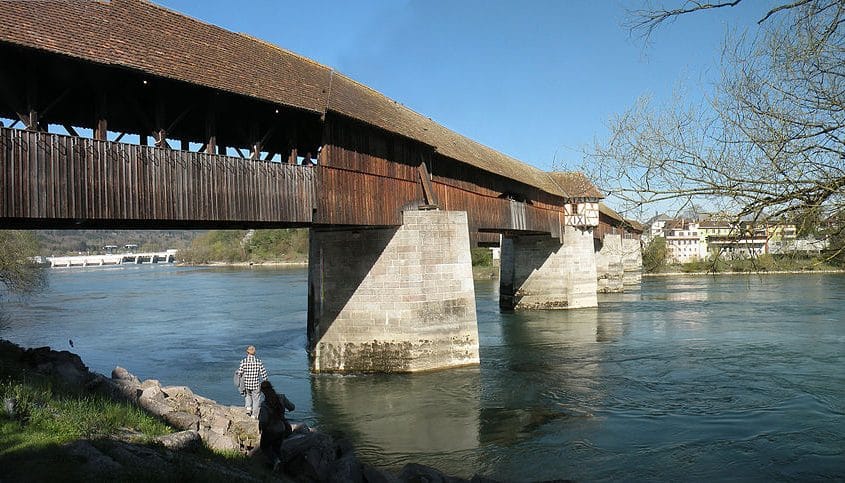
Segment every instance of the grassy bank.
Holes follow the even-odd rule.
[[[270,474],[260,463],[242,455],[216,453],[204,448],[188,453],[174,452],[155,442],[155,438],[174,432],[171,428],[135,405],[113,399],[107,395],[68,385],[59,379],[39,374],[18,360],[18,354],[2,346],[0,350],[0,399],[4,406],[0,412],[0,481],[240,481],[265,478]],[[92,463],[92,459],[79,453],[80,448],[91,447],[114,459],[110,462]]]

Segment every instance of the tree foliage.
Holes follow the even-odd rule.
[[[0,230],[0,283],[6,287],[10,292],[25,294],[33,293],[44,288],[47,283],[46,272],[32,258],[38,255],[38,245],[34,231]]]
[[[611,120],[609,139],[596,145],[584,167],[603,188],[622,201],[631,210],[658,201],[705,204],[748,218],[778,217],[814,221],[845,209],[845,30],[845,2],[838,0],[800,0],[761,11],[760,31],[730,36],[724,46],[721,79],[704,105],[690,105],[681,94],[667,106],[656,106],[647,98],[640,99],[632,108]],[[702,10],[737,5],[739,1],[711,4],[687,0],[676,9],[637,11],[632,24],[646,36],[668,19]]]
[[[667,266],[668,256],[668,249],[665,238],[661,237],[654,237],[644,248],[642,255],[642,264],[643,270],[647,273],[654,273],[659,272]]]
[[[189,263],[197,263],[224,262],[228,263],[241,262],[292,261],[307,261],[308,247],[308,229],[267,229],[250,232],[243,230],[213,230],[199,236],[194,239],[190,248],[186,250],[180,250],[178,256],[181,261]]]

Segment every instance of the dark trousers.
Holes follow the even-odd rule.
[[[274,424],[261,433],[260,444],[261,451],[267,456],[271,463],[275,463],[276,459],[281,460],[281,446],[284,440],[291,432],[290,424],[286,420],[278,424]]]

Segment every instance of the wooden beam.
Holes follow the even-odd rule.
[[[270,151],[265,155],[264,159],[265,161],[269,160],[273,160],[272,159],[277,153]]]
[[[48,114],[51,109],[57,105],[70,93],[71,89],[68,87],[58,96],[46,107],[41,111],[41,116],[44,117]]]
[[[76,137],[80,137],[77,131],[71,125],[67,124],[62,124],[62,127],[72,136]]]
[[[418,170],[423,188],[423,191],[427,207],[432,208],[438,207],[438,203],[430,179],[430,175],[424,161],[419,164]]]
[[[291,149],[290,154],[288,158],[288,164],[291,164],[296,165],[297,161],[297,150],[295,147]]]
[[[138,118],[142,126],[142,133],[144,132],[148,133],[147,135],[154,130],[154,126],[147,116],[143,109],[138,102],[136,98],[128,96],[124,96],[125,99]]]
[[[112,141],[114,142],[118,142],[124,137],[126,133],[124,132],[125,133],[121,133]]]
[[[205,132],[206,130],[206,153],[211,154],[216,154],[216,144],[217,144],[215,112],[210,105],[207,112]]]
[[[161,129],[157,131],[156,136],[155,146],[159,148],[163,148],[165,149],[172,150],[172,148],[166,139],[167,133],[165,130]]]
[[[95,128],[93,133],[93,137],[95,140],[99,140],[103,141],[107,140],[107,120],[103,118],[99,118],[101,119],[97,119]]]
[[[187,108],[182,111],[170,125],[165,129],[169,132],[172,132],[176,125],[183,120],[183,119],[194,107],[193,105],[189,105]]]

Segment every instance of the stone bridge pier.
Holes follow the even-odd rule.
[[[397,228],[312,227],[310,232],[308,316],[308,341],[311,372],[413,372],[475,364],[479,363],[477,320],[466,212],[434,211],[404,211],[402,225]]]
[[[507,310],[518,309],[559,309],[597,307],[597,277],[592,228],[565,226],[563,241],[549,235],[505,235],[502,240],[500,283],[500,307]]]

